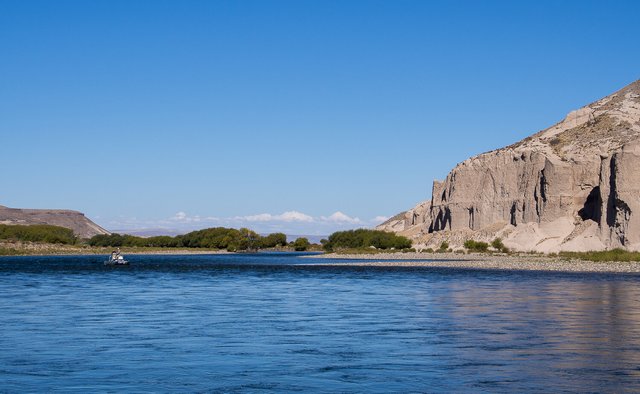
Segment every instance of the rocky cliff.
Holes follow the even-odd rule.
[[[419,246],[435,246],[444,239],[455,246],[467,239],[486,240],[501,237],[506,245],[517,250],[555,251],[564,250],[595,250],[619,247],[640,251],[640,125],[640,81],[636,81],[618,92],[568,114],[563,121],[513,145],[473,157],[457,165],[443,182],[434,181],[432,191],[432,199],[382,224],[377,228],[390,230],[412,237]]]
[[[21,225],[44,224],[54,225],[72,229],[77,236],[84,238],[89,238],[98,234],[109,234],[109,232],[88,219],[84,214],[76,211],[66,210],[50,210],[28,209],[17,209],[0,206],[0,224],[16,224]]]

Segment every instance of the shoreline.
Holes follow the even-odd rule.
[[[97,247],[33,243],[21,242],[14,243],[0,242],[0,257],[19,256],[60,256],[83,255],[110,255],[115,248],[107,247]],[[182,254],[186,255],[191,254],[227,254],[232,253],[225,250],[199,249],[193,248],[137,248],[121,247],[120,249],[122,254],[131,255],[161,255]]]
[[[587,273],[640,273],[640,262],[598,262],[576,259],[565,259],[557,257],[532,255],[498,255],[443,253],[428,253],[415,252],[411,253],[348,254],[343,255],[334,253],[310,256],[304,256],[304,258],[320,260],[327,259],[346,260],[341,261],[314,262],[313,265],[366,267],[414,267],[437,268],[457,268],[486,270],[533,271]]]
[[[306,255],[299,257],[316,260],[304,265],[325,266],[334,266],[402,268],[443,268],[489,270],[558,272],[577,273],[625,273],[629,274],[640,273],[640,262],[623,262],[617,261],[597,262],[573,258],[569,259],[555,256],[539,255],[525,255],[486,254],[476,253],[464,254],[456,253],[394,252],[392,253],[360,254],[338,254],[334,253]],[[1,254],[0,257],[31,256],[56,256],[107,255],[111,253],[112,248],[68,247],[58,246],[54,247],[36,244],[20,245],[12,244],[19,247],[22,253],[10,254]],[[243,254],[224,250],[208,250],[184,248],[176,249],[149,248],[149,250],[120,248],[124,255],[208,255]],[[6,244],[0,246],[10,246]]]
[[[125,251],[121,251],[121,254],[129,256],[132,255],[209,255],[237,254],[233,252],[221,251],[198,251],[184,250],[169,251],[137,251],[133,252]],[[37,256],[41,257],[46,256],[108,256],[112,253],[110,252],[76,251],[58,251],[60,252],[44,253],[3,254],[0,254],[0,258],[5,257],[30,257]]]

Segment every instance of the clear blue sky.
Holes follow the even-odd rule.
[[[202,227],[217,223],[302,233],[326,233],[336,228],[370,225],[376,216],[389,216],[430,197],[432,179],[442,179],[454,165],[472,155],[507,145],[562,119],[566,113],[614,91],[640,77],[640,1],[546,1],[264,1],[0,1],[0,204],[15,207],[77,209],[109,229],[153,227]]]

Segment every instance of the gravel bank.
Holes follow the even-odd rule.
[[[569,272],[632,273],[640,273],[640,262],[595,262],[580,260],[566,260],[555,257],[522,255],[518,256],[512,255],[495,255],[440,253],[404,253],[358,254],[331,254],[305,256],[311,259],[331,259],[331,261],[313,263],[315,266],[319,264],[337,266],[345,265],[356,266],[405,267],[467,268],[474,269],[543,271]]]

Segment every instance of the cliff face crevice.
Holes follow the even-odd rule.
[[[584,221],[591,220],[597,223],[600,223],[601,217],[601,206],[602,204],[600,188],[599,186],[594,186],[591,190],[587,197],[583,206],[578,212],[580,219]]]
[[[640,208],[640,126],[640,80],[623,89],[590,105],[572,112],[560,123],[510,146],[473,157],[457,165],[442,182],[434,181],[432,189],[432,199],[408,211],[424,220],[406,220],[394,231],[411,234],[418,245],[431,246],[445,238],[475,238],[503,237],[506,245],[517,250],[555,251],[562,250],[589,250],[619,247],[640,250],[640,221],[635,214]]]
[[[634,213],[640,209],[640,174],[638,170],[640,166],[640,142],[636,141],[626,145],[622,148],[603,160],[600,179],[607,187],[601,192],[603,217],[601,221],[602,236],[607,237],[610,245],[614,247],[626,247],[636,250],[640,244],[640,220]]]

